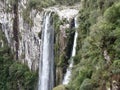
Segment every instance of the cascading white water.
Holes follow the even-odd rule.
[[[39,68],[39,81],[38,90],[52,90],[54,84],[54,80],[53,77],[54,77],[53,73],[54,59],[53,49],[54,41],[54,32],[52,24],[51,14],[50,12],[46,12],[44,16],[43,25],[42,41],[42,49]]]
[[[75,27],[76,29],[74,39],[73,47],[72,51],[71,60],[68,68],[63,80],[63,84],[65,85],[69,83],[72,70],[73,64],[73,58],[76,54],[76,52],[77,40],[78,35],[77,28],[78,28],[77,17],[75,17]]]

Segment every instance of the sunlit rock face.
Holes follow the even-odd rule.
[[[23,63],[27,63],[30,69],[36,70],[38,67],[38,63],[40,55],[40,45],[41,41],[38,35],[39,33],[40,31],[41,33],[41,22],[42,14],[37,13],[36,15],[35,15],[34,10],[33,12],[30,13],[34,15],[36,16],[35,17],[32,17],[34,23],[33,27],[30,27],[27,23],[23,23],[25,22],[23,21],[21,16],[20,20],[21,21],[19,21],[21,26],[19,26],[20,28],[20,34],[21,36],[19,42],[20,40],[19,45],[19,60],[22,60]]]
[[[18,18],[19,16],[18,22],[18,26],[17,26],[19,31],[18,34],[19,32],[18,38],[19,36],[19,43],[18,56],[18,60],[23,63],[27,64],[31,70],[36,70],[38,68],[38,64],[40,55],[40,40],[38,36],[38,34],[41,30],[41,22],[43,14],[42,12],[37,12],[36,10],[32,10],[30,13],[30,17],[34,23],[33,22],[33,26],[31,26],[24,21],[23,18],[22,13],[23,15],[23,9],[27,8],[26,7],[27,0],[21,0],[18,5]],[[7,39],[9,45],[14,52],[15,50],[15,43],[16,43],[13,38],[13,23],[14,15],[13,11],[6,11],[6,8],[11,8],[10,4],[9,6],[9,1],[7,0],[3,0],[5,1],[0,1],[0,22],[2,26],[2,31],[4,32]]]
[[[13,14],[11,13],[7,13],[6,9],[8,1],[9,0],[3,1],[5,0],[1,1],[0,2],[0,22],[2,29],[2,30],[4,33],[9,44],[10,45],[12,41],[11,38],[13,37],[12,34],[12,30],[11,30],[13,26],[12,24],[13,22],[12,23]]]
[[[19,60],[23,61],[22,62],[27,64],[31,70],[37,70],[38,66],[39,59],[40,55],[40,49],[41,41],[38,35],[39,33],[40,31],[41,33],[41,25],[43,13],[41,12],[37,12],[36,10],[32,10],[30,13],[30,19],[31,19],[33,24],[32,26],[26,23],[25,22],[23,19],[22,13],[23,15],[23,9],[24,9],[27,7],[26,6],[27,1],[25,0],[24,0],[20,2],[19,5],[19,31],[20,35],[19,40],[19,49],[18,54]],[[24,8],[22,9],[21,7],[22,7]]]

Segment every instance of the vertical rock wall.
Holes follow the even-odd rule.
[[[14,8],[13,10],[13,6],[11,6],[9,0],[2,0],[4,1],[0,1],[0,22],[2,26],[2,31],[4,32],[8,42],[8,44],[14,52],[12,53],[15,54],[19,54],[15,57],[19,56],[18,57],[17,59],[21,62],[27,64],[31,70],[36,70],[38,68],[38,64],[40,55],[40,42],[41,42],[38,36],[38,33],[41,32],[41,28],[42,16],[43,13],[41,12],[35,11],[37,10],[32,10],[30,13],[30,17],[33,22],[34,22],[32,27],[27,23],[23,20],[23,10],[26,8],[27,0],[20,0],[16,6],[18,7],[18,10],[17,9],[14,4]],[[16,13],[18,14],[17,18],[15,14]],[[14,12],[14,10],[19,11],[18,12]],[[16,42],[20,44],[18,44],[16,46]],[[16,36],[18,37],[15,37]]]

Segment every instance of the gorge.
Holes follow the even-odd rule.
[[[1,0],[0,3],[0,90],[120,90],[120,59],[119,55],[120,51],[119,47],[120,43],[120,16],[119,18],[120,12],[120,0],[58,0]]]

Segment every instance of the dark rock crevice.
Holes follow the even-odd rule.
[[[19,34],[19,28],[18,27],[19,23],[17,22],[19,22],[18,11],[18,0],[15,0],[15,4],[13,6],[14,19],[13,20],[13,34],[15,42],[15,59],[17,60],[18,59],[18,55],[19,43],[19,37],[18,32]]]

